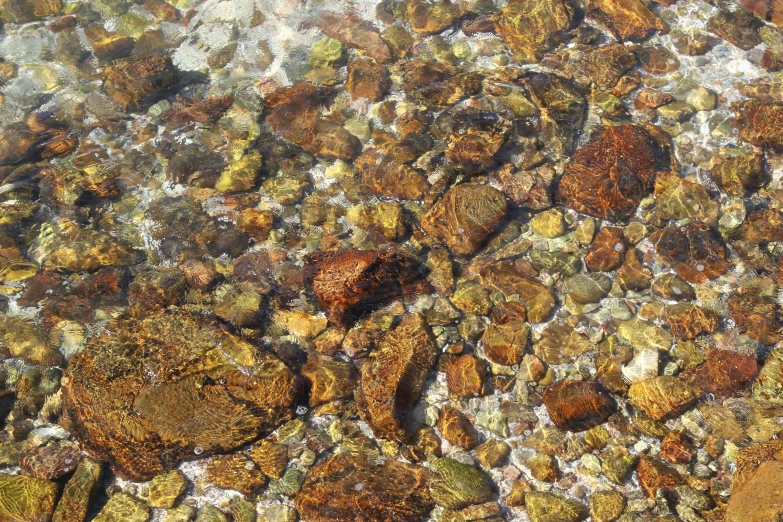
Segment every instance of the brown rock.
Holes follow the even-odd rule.
[[[781,315],[775,299],[769,296],[755,295],[744,295],[730,299],[728,311],[731,318],[737,325],[738,332],[746,334],[750,337],[764,344],[772,345],[783,339],[783,332],[781,328]]]
[[[540,129],[539,138],[545,145],[545,151],[555,160],[565,159],[573,153],[577,137],[581,131],[586,117],[587,102],[584,96],[573,82],[565,78],[553,74],[539,73],[532,73],[524,77],[524,83],[530,92],[535,103],[539,106],[541,113],[539,123]]]
[[[468,450],[475,448],[478,444],[478,434],[475,428],[468,418],[458,410],[449,406],[444,406],[440,411],[437,427],[445,440],[452,444]]]
[[[326,88],[319,88],[304,82],[276,90],[265,99],[266,122],[285,139],[298,145],[308,152],[323,159],[332,160],[336,159],[351,160],[358,156],[362,149],[362,145],[358,138],[339,125],[321,117],[321,108],[332,101],[336,93]]]
[[[360,414],[378,437],[403,442],[408,438],[408,418],[437,355],[437,347],[430,329],[422,316],[417,314],[406,316],[399,326],[388,332],[361,368],[361,379],[356,399]]]
[[[427,469],[390,459],[380,466],[360,456],[342,454],[315,465],[308,473],[301,489],[295,499],[295,506],[301,518],[310,522],[385,522],[389,521],[414,522],[425,517],[435,505],[429,494],[430,478]]]
[[[696,454],[696,450],[682,431],[676,430],[671,430],[664,438],[661,444],[661,457],[674,464],[686,464],[690,462]]]
[[[492,322],[498,325],[503,325],[514,322],[524,322],[527,318],[527,310],[521,303],[512,301],[505,301],[495,305],[490,312],[490,318]]]
[[[753,244],[783,241],[783,211],[770,208],[749,212],[745,221],[736,231],[736,235],[739,240]]]
[[[251,496],[260,490],[266,483],[266,477],[257,467],[254,462],[242,453],[234,454],[216,457],[210,460],[206,468],[205,477],[214,485],[220,488],[236,490],[245,495]]]
[[[571,362],[581,355],[589,351],[595,350],[598,348],[586,338],[577,333],[571,326],[562,322],[554,321],[547,326],[541,333],[541,340],[532,346],[536,355],[547,364],[562,364]]]
[[[449,0],[437,0],[433,1],[413,0],[408,3],[407,12],[408,19],[414,32],[422,36],[429,36],[440,33],[455,23],[461,14],[460,3],[453,3]]]
[[[641,253],[635,248],[626,254],[624,263],[617,271],[617,281],[624,290],[640,291],[649,288],[652,277],[652,272],[642,264],[640,259]]]
[[[558,478],[558,469],[554,458],[550,455],[539,453],[528,460],[527,465],[529,467],[531,476],[538,480],[546,482],[555,482]]]
[[[492,324],[486,328],[482,337],[482,344],[487,358],[494,363],[507,366],[518,365],[521,361],[524,354],[531,327],[527,323],[520,321],[513,321],[500,325]]]
[[[771,148],[778,152],[783,151],[783,103],[773,103],[751,100],[732,104],[732,108],[735,112],[736,118],[736,126],[739,130],[739,138],[759,147]]]
[[[533,323],[544,322],[549,315],[554,311],[555,301],[552,289],[525,275],[513,261],[501,261],[486,264],[477,268],[476,274],[483,285],[493,290],[502,292],[506,295],[518,294],[521,300],[527,310],[528,320]]]
[[[132,37],[107,31],[101,24],[91,24],[84,28],[84,33],[93,49],[94,54],[99,58],[110,59],[122,58],[130,55],[133,50],[135,43]]]
[[[628,394],[629,400],[633,406],[642,410],[655,420],[662,421],[682,413],[692,405],[700,395],[700,391],[696,386],[686,379],[672,376],[660,376],[655,378],[633,383],[630,387]]]
[[[707,28],[713,33],[743,50],[750,50],[763,42],[758,32],[758,28],[763,24],[745,9],[739,8],[733,11],[720,10],[717,14],[708,20],[707,24]]]
[[[719,317],[715,312],[691,303],[680,303],[673,305],[667,305],[664,309],[663,319],[667,324],[672,334],[679,339],[690,340],[694,339],[702,334],[709,333],[713,333],[717,330],[719,323]]]
[[[392,55],[388,45],[381,38],[376,28],[370,23],[363,20],[355,13],[340,13],[329,11],[319,12],[314,24],[329,37],[339,40],[346,46],[362,50],[371,58],[382,64],[391,63]],[[308,27],[306,23],[304,28]]]
[[[303,376],[310,382],[311,386],[309,405],[313,407],[352,397],[358,378],[358,373],[353,364],[326,356],[310,355],[301,370]]]
[[[287,464],[287,454],[288,450],[286,445],[265,440],[261,440],[254,445],[249,453],[249,457],[264,474],[272,478],[278,479],[282,476]]]
[[[684,373],[682,377],[691,380],[703,393],[712,395],[719,400],[731,397],[752,385],[758,375],[759,367],[755,356],[742,354],[729,350],[712,350],[708,355],[705,363],[695,369]]]
[[[148,315],[142,319],[119,319],[111,322],[106,330],[71,360],[64,378],[67,383],[62,389],[65,424],[89,454],[109,462],[116,475],[133,480],[146,480],[186,460],[231,450],[269,433],[290,416],[295,394],[295,376],[280,360],[235,336],[208,328],[184,314],[171,312]]]
[[[770,21],[779,26],[783,25],[783,5],[774,0],[740,0],[740,5],[752,12],[758,19]]]
[[[602,127],[593,134],[589,143],[578,150],[565,170],[558,189],[557,200],[577,211],[612,221],[624,220],[631,216],[639,203],[652,189],[657,172],[668,169],[670,162],[657,137],[648,128],[635,125],[624,125],[617,127]]]
[[[595,18],[608,27],[615,37],[623,41],[641,41],[647,38],[655,31],[668,32],[666,24],[651,12],[641,0],[590,0],[587,4],[587,15]]]
[[[536,63],[563,38],[563,33],[570,28],[573,13],[566,3],[559,0],[550,1],[540,0],[512,0],[506,7],[498,12],[493,18],[495,27],[498,33],[510,47],[519,61],[525,63]]]
[[[600,87],[610,88],[615,86],[623,75],[637,63],[636,55],[631,47],[618,43],[588,48],[584,53],[580,64],[586,73],[594,83]]]
[[[606,272],[614,270],[622,265],[627,248],[622,229],[618,227],[603,227],[596,235],[590,247],[590,251],[585,258],[585,263],[588,269],[593,272]]]
[[[387,67],[376,63],[369,59],[357,59],[349,63],[348,70],[348,76],[346,82],[346,87],[353,98],[366,98],[373,102],[381,101],[390,87],[391,83]]]
[[[657,278],[653,283],[651,290],[653,294],[666,299],[678,301],[690,301],[696,299],[696,295],[692,286],[686,281],[676,274],[670,273],[666,273]]]
[[[496,468],[502,466],[508,458],[511,453],[511,448],[506,442],[496,439],[489,439],[476,448],[476,459],[486,468]]]
[[[659,230],[650,235],[650,239],[654,244],[657,258],[665,266],[671,267],[685,280],[694,284],[700,284],[716,278],[728,271],[727,251],[718,234],[706,224],[694,221],[682,227]]]
[[[543,394],[543,400],[553,422],[558,428],[573,432],[585,431],[606,421],[617,409],[615,402],[597,381],[561,380],[547,387]]]
[[[634,101],[634,106],[641,110],[650,109],[654,109],[673,101],[675,99],[669,94],[664,93],[648,88],[644,88],[639,93]]]
[[[147,57],[129,58],[114,62],[106,68],[103,74],[104,88],[112,100],[124,109],[138,110],[155,101],[164,94],[166,89],[170,88],[179,81],[179,72],[169,57],[152,55]]]
[[[56,13],[62,9],[62,0],[2,0],[0,3],[0,13],[4,22],[11,23],[26,23],[41,19]]]
[[[453,135],[449,137],[448,143],[445,153],[446,158],[470,172],[489,170],[495,163],[495,157],[505,142],[507,136],[503,129],[494,129],[490,131],[483,131],[470,128],[466,132]]]
[[[101,472],[101,464],[89,458],[83,458],[77,467],[74,473],[65,486],[52,518],[52,522],[82,522],[86,519],[90,502],[100,486]]]
[[[361,171],[360,180],[363,188],[374,195],[391,197],[403,199],[423,200],[430,190],[430,185],[425,176],[411,166],[395,162],[388,156],[382,154],[376,149],[369,149],[355,161],[355,166]]]
[[[429,235],[444,242],[454,254],[469,255],[479,248],[498,227],[506,216],[508,209],[503,193],[496,189],[487,185],[463,184],[450,189],[421,219],[421,226]]]
[[[449,393],[463,397],[469,397],[480,396],[484,394],[486,390],[485,386],[487,375],[486,364],[473,354],[467,354],[448,358],[445,363],[445,372]]]
[[[46,480],[56,479],[73,471],[82,459],[83,455],[77,445],[68,441],[60,441],[54,440],[43,446],[25,449],[21,453],[19,457],[19,466],[25,471],[34,477]]]
[[[318,252],[310,254],[305,258],[305,282],[308,288],[316,297],[320,306],[326,310],[330,320],[339,324],[351,320],[355,314],[372,309],[376,306],[418,288],[424,282],[417,262],[412,258],[389,251],[357,251],[339,252]]]
[[[783,462],[773,460],[761,464],[757,470],[743,487],[734,486],[725,514],[725,522],[769,522],[780,519],[783,514],[783,491],[779,486],[783,478]]]
[[[673,72],[679,69],[680,63],[676,55],[664,46],[657,45],[655,46],[645,46],[638,49],[637,54],[641,68],[651,74],[661,75]]]
[[[639,460],[636,471],[641,485],[651,498],[655,498],[657,490],[662,489],[666,491],[670,491],[675,487],[684,483],[684,479],[676,469],[668,465],[659,459],[646,455],[642,455]]]

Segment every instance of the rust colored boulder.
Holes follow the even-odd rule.
[[[112,321],[104,332],[72,359],[64,377],[63,397],[64,423],[90,456],[109,463],[115,474],[129,480],[144,481],[187,460],[231,450],[268,434],[291,417],[296,388],[294,375],[280,360],[237,337],[199,323],[197,319],[181,313],[160,312],[141,319],[120,319]]]
[[[380,466],[363,456],[340,454],[314,466],[306,476],[302,487],[295,499],[295,506],[302,520],[309,522],[416,522],[426,517],[434,505],[429,493],[430,474],[425,468],[400,462],[392,458]]]
[[[700,284],[716,278],[727,272],[729,266],[727,250],[719,235],[709,225],[694,221],[682,227],[672,228],[656,231],[649,237],[655,247],[656,256],[663,265],[673,268],[683,279],[693,284]]]
[[[617,409],[616,403],[605,389],[596,381],[563,380],[554,383],[547,388],[543,394],[544,403],[554,424],[561,429],[573,432],[585,431],[606,421]]]
[[[586,145],[579,149],[566,167],[558,189],[557,200],[568,207],[580,212],[612,221],[622,221],[632,216],[641,200],[650,193],[654,185],[656,174],[660,171],[670,170],[671,160],[659,132],[647,127],[628,124],[617,127],[606,126],[597,130]]]
[[[305,280],[307,287],[315,296],[320,306],[325,309],[331,321],[340,324],[351,320],[355,314],[359,314],[397,297],[422,290],[427,286],[416,260],[407,256],[384,250],[368,251],[318,252],[310,254],[305,258]]]

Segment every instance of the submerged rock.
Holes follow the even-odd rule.
[[[525,498],[525,506],[532,522],[578,522],[585,519],[588,514],[587,508],[581,503],[554,493],[538,491],[530,491]]]
[[[409,417],[422,389],[425,380],[437,356],[437,346],[429,326],[421,315],[408,315],[398,326],[387,333],[361,369],[361,378],[357,395],[357,402],[360,414],[371,427],[376,436],[404,443],[409,437]]]
[[[16,475],[1,475],[0,480],[0,520],[6,520],[10,522],[46,522],[50,520],[54,511],[60,488],[57,483],[32,477]]]
[[[180,80],[180,73],[174,65],[170,57],[153,55],[148,57],[129,58],[117,61],[108,66],[103,74],[104,88],[112,100],[124,109],[133,109],[138,110],[154,102],[165,93],[165,90],[175,85]]]
[[[649,8],[640,0],[590,0],[587,4],[587,11],[588,15],[595,18],[608,27],[615,37],[624,41],[641,41],[652,35],[655,31],[668,32],[666,24],[651,12]]]
[[[716,278],[725,273],[729,268],[727,250],[718,234],[706,224],[695,221],[682,227],[665,229],[654,232],[650,237],[655,247],[656,256],[663,265],[671,267],[684,279],[690,283],[700,284]]]
[[[83,458],[71,478],[67,482],[53,515],[52,522],[83,522],[87,515],[91,500],[97,491],[100,484],[101,472],[101,464],[89,458]]]
[[[487,474],[471,465],[465,464],[449,458],[436,458],[431,463],[431,467],[438,475],[430,481],[430,493],[434,501],[441,506],[453,509],[460,509],[469,506],[486,502],[492,498],[492,491],[490,487],[490,479]]]
[[[669,170],[671,163],[658,131],[636,125],[623,125],[619,127],[602,127],[593,134],[589,143],[581,148],[566,167],[558,189],[557,199],[570,208],[597,217],[614,221],[625,220],[631,216],[641,200],[652,190],[656,175],[660,171]]]
[[[233,449],[273,430],[290,416],[295,393],[295,377],[283,363],[271,355],[230,334],[211,331],[186,315],[179,313],[157,313],[142,319],[119,319],[70,361],[65,377],[67,384],[63,389],[63,405],[67,425],[86,451],[100,460],[108,461],[116,475],[135,480],[145,480],[175,466],[182,461]]]
[[[503,193],[492,187],[484,185],[464,184],[453,188],[442,197],[421,219],[421,226],[431,236],[444,242],[454,254],[467,255],[477,250],[498,227],[506,216],[508,209]]]
[[[736,126],[739,130],[739,138],[759,147],[770,148],[776,151],[783,150],[783,103],[773,103],[752,100],[733,104],[732,108],[736,115]]]
[[[585,431],[606,421],[617,409],[615,402],[597,381],[562,380],[551,385],[543,392],[543,400],[553,422],[560,429],[575,432]]]
[[[296,509],[303,520],[315,522],[415,522],[426,516],[434,505],[429,492],[430,475],[426,469],[391,459],[379,466],[363,456],[342,454],[315,465],[308,473],[295,501]]]
[[[519,61],[525,63],[536,63],[541,60],[546,53],[563,38],[563,33],[570,28],[573,14],[571,7],[561,0],[512,0],[508,6],[498,12],[494,17],[494,22],[496,30],[514,52]]]
[[[666,420],[682,413],[696,401],[700,394],[700,390],[689,381],[683,378],[671,376],[661,376],[632,384],[628,393],[629,401],[633,406],[642,410],[654,419],[659,421]]]

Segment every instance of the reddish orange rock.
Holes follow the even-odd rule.
[[[618,227],[603,227],[596,235],[590,247],[590,251],[585,258],[585,263],[588,269],[593,272],[605,272],[614,270],[622,264],[627,249],[622,229]]]
[[[662,489],[666,491],[671,491],[676,486],[684,484],[684,479],[677,470],[657,458],[646,455],[643,455],[639,460],[636,471],[641,485],[651,498],[655,498],[657,490]]]
[[[485,353],[488,359],[494,363],[506,366],[511,366],[519,364],[524,354],[530,332],[530,328],[527,323],[519,321],[514,321],[499,325],[490,325],[486,328],[482,337],[482,342]]]
[[[387,251],[347,251],[343,252],[316,252],[305,257],[305,278],[307,287],[316,297],[320,306],[326,310],[331,321],[342,323],[351,318],[353,314],[368,310],[393,298],[424,288],[425,284],[417,263],[413,258]]]
[[[672,268],[685,280],[694,284],[700,284],[716,278],[727,272],[729,266],[726,248],[719,235],[705,223],[694,221],[682,227],[663,229],[655,232],[649,237],[655,247],[656,255],[661,263]]]
[[[381,466],[364,457],[348,454],[339,454],[312,467],[305,478],[301,490],[296,494],[295,505],[301,519],[310,522],[386,522],[390,521],[411,522],[423,519],[435,505],[429,494],[430,474],[426,468],[388,459]]]
[[[373,102],[381,101],[390,87],[391,83],[387,67],[380,65],[369,59],[358,59],[351,62],[348,67],[348,77],[346,81],[346,88],[350,93],[353,98],[366,98]]]
[[[441,408],[437,426],[443,437],[450,443],[467,450],[475,448],[478,444],[478,434],[474,426],[466,416],[451,406],[445,406]]]
[[[702,391],[686,378],[671,376],[659,376],[654,378],[632,383],[628,393],[630,404],[642,410],[655,420],[660,421],[666,420],[682,413],[696,401]]]
[[[772,345],[783,339],[783,327],[781,327],[781,315],[775,299],[769,296],[749,295],[742,295],[729,300],[728,315],[736,322],[738,331],[764,344]]]
[[[543,392],[543,401],[554,424],[561,429],[574,432],[585,431],[606,421],[616,410],[616,404],[605,389],[596,381],[561,380],[551,385]]]
[[[377,437],[403,442],[408,440],[408,419],[429,372],[437,356],[437,347],[432,333],[422,315],[407,315],[397,327],[387,333],[362,367],[360,384],[356,394],[360,415],[370,426]]]
[[[736,115],[736,126],[739,130],[739,138],[756,146],[766,148],[771,148],[779,152],[783,149],[783,103],[772,103],[753,100],[749,101],[733,103],[732,107]]]
[[[672,430],[664,438],[661,444],[661,457],[672,463],[678,464],[686,464],[690,462],[696,454],[696,451],[689,439],[685,436],[683,432],[678,430]]]
[[[529,321],[533,323],[543,322],[555,310],[555,301],[553,291],[538,281],[526,275],[521,267],[513,261],[500,261],[498,262],[480,263],[470,269],[470,277],[477,277],[483,285],[494,290],[502,292],[507,295],[517,294],[526,308]]]
[[[656,31],[669,32],[666,24],[654,14],[650,10],[641,0],[591,0],[586,3],[588,16],[595,18],[608,27],[615,37],[623,41],[642,41]]]
[[[512,301],[509,301],[496,304],[490,312],[490,318],[493,323],[500,325],[506,324],[512,322],[520,321],[524,322],[527,318],[527,312],[525,307],[520,303]]]
[[[730,350],[712,350],[708,355],[705,363],[693,370],[684,373],[683,377],[690,380],[706,394],[710,394],[719,399],[723,399],[733,396],[750,386],[755,380],[760,370],[755,356],[741,354]]]
[[[483,395],[485,392],[485,386],[487,377],[486,364],[472,353],[448,358],[445,363],[445,372],[449,393],[463,397],[471,397]]]
[[[566,167],[558,189],[557,200],[574,210],[612,221],[625,220],[633,214],[642,198],[652,190],[657,172],[669,169],[671,161],[664,149],[659,133],[647,127],[629,124],[617,127],[607,126],[599,128],[591,137],[590,142],[578,150]]]

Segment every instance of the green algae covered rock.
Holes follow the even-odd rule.
[[[491,481],[486,473],[472,466],[447,458],[433,459],[430,467],[439,475],[430,483],[430,494],[437,504],[452,509],[460,509],[472,505],[486,502],[492,498]]]

